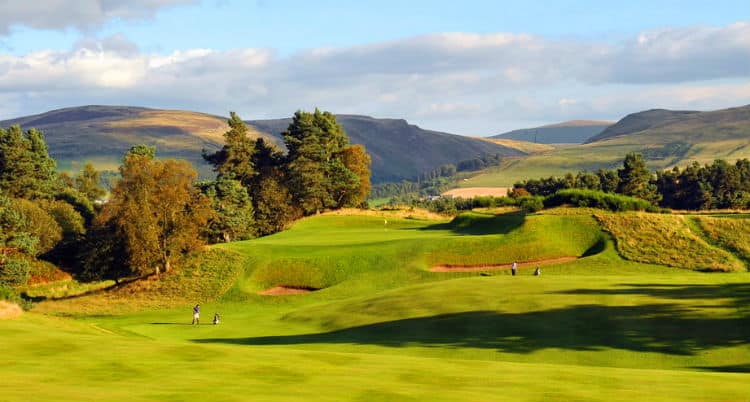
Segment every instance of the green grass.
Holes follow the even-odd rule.
[[[750,263],[750,220],[747,215],[739,217],[730,215],[726,217],[715,217],[699,216],[694,218],[710,240],[735,253],[746,262]]]
[[[109,297],[94,295],[43,303],[17,320],[1,321],[4,362],[0,367],[4,388],[0,400],[155,400],[456,401],[498,400],[517,401],[566,400],[597,401],[730,401],[746,399],[750,374],[750,278],[747,273],[703,273],[621,259],[610,236],[602,231],[591,210],[558,209],[539,214],[467,214],[454,221],[389,217],[387,228],[380,216],[324,216],[303,219],[288,231],[260,239],[216,246],[181,274],[166,278],[163,285],[128,295],[124,289]],[[581,259],[544,267],[540,278],[524,267],[515,278],[504,271],[480,273],[428,273],[430,261],[502,261],[520,250],[536,250],[528,258],[575,254]],[[256,294],[264,287],[296,280],[318,284],[325,289],[303,295],[271,297]],[[190,326],[190,307],[200,301],[205,324],[216,310],[222,314],[222,325]],[[458,243],[479,251],[460,257]]]

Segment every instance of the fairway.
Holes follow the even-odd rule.
[[[516,212],[494,215],[471,212],[452,220],[420,219],[419,214],[327,215],[306,218],[287,231],[259,239],[214,246],[226,265],[221,276],[235,278],[227,287],[210,278],[208,261],[181,280],[182,286],[212,284],[209,293],[194,293],[198,299],[162,306],[146,303],[147,295],[123,296],[115,303],[102,293],[41,303],[18,319],[0,321],[5,361],[0,370],[5,386],[0,400],[102,400],[429,401],[649,400],[702,401],[745,401],[749,397],[750,363],[750,279],[747,272],[710,273],[627,260],[620,257],[613,239],[621,235],[615,225],[607,233],[592,211],[559,209],[531,215]],[[557,258],[561,262],[542,266],[542,276],[532,276],[533,266],[521,266],[516,277],[507,270],[429,272],[434,264],[501,264]],[[273,296],[259,294],[278,285],[318,290],[305,293]],[[711,217],[711,247],[721,247],[723,217]],[[202,304],[202,324],[190,326],[191,305]],[[746,218],[728,218],[727,227],[747,225]],[[724,254],[743,250],[732,237]],[[222,315],[221,325],[208,324],[215,310]],[[131,311],[122,314],[123,300]]]

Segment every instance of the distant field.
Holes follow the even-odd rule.
[[[105,293],[45,302],[16,320],[1,321],[4,363],[0,368],[4,386],[1,400],[186,400],[190,399],[290,401],[530,401],[551,400],[628,401],[741,401],[747,399],[750,376],[750,309],[750,273],[706,273],[622,259],[617,250],[630,216],[591,210],[556,209],[537,214],[472,212],[450,220],[417,211],[351,213],[308,217],[282,233],[260,239],[214,246],[212,253],[195,262],[185,272],[158,284],[126,286],[112,295]],[[722,242],[710,240],[709,233],[722,233],[724,225],[748,225],[747,217],[708,217],[719,222],[701,232],[692,217],[648,215],[681,231],[686,226],[704,247],[733,255],[742,245],[740,236]],[[533,267],[522,267],[516,277],[506,271],[428,272],[432,263],[501,263],[565,256],[579,257],[567,262],[542,266],[542,276],[533,277]],[[265,296],[258,293],[279,284],[320,290],[295,295]],[[690,259],[696,242],[673,242],[674,254]],[[189,326],[191,306],[200,302],[203,325]],[[593,214],[614,220],[610,236]],[[222,315],[221,325],[207,325],[215,311]]]
[[[471,198],[479,196],[483,196],[502,197],[507,196],[508,192],[511,189],[504,187],[471,187],[467,188],[463,188],[453,189],[445,192],[441,195],[450,196],[458,198]]]

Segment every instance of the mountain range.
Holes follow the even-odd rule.
[[[124,153],[134,144],[143,143],[157,146],[157,156],[183,158],[194,163],[204,175],[210,174],[209,167],[202,161],[201,150],[218,150],[223,145],[223,133],[228,130],[225,117],[189,111],[151,109],[139,107],[90,105],[56,110],[36,115],[0,121],[0,128],[18,124],[24,129],[37,128],[45,134],[51,156],[58,160],[59,168],[76,172],[84,162],[91,161],[99,169],[116,169]],[[445,164],[454,163],[485,154],[500,154],[508,156],[520,156],[525,153],[514,148],[468,137],[423,129],[400,119],[382,119],[353,115],[340,115],[336,117],[347,133],[352,143],[364,145],[372,158],[372,182],[393,181],[407,179]],[[252,138],[262,137],[284,149],[281,134],[292,120],[284,119],[247,121]]]

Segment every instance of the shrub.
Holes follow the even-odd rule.
[[[638,198],[603,192],[594,190],[576,189],[563,189],[545,198],[544,203],[544,207],[549,208],[564,205],[570,205],[576,207],[588,207],[613,211],[652,211],[657,213],[658,209],[648,201]]]
[[[29,279],[29,275],[31,268],[31,264],[27,261],[23,259],[13,258],[9,258],[0,264],[0,286],[13,287],[22,285],[27,283]]]
[[[517,205],[522,209],[527,212],[531,213],[539,211],[545,207],[544,201],[544,197],[538,196],[525,196],[517,198]]]
[[[46,253],[54,248],[63,237],[63,230],[51,214],[47,212],[37,204],[31,201],[23,199],[14,199],[12,202],[14,208],[22,214],[25,218],[25,230],[35,237],[39,239],[36,249],[37,255]]]

